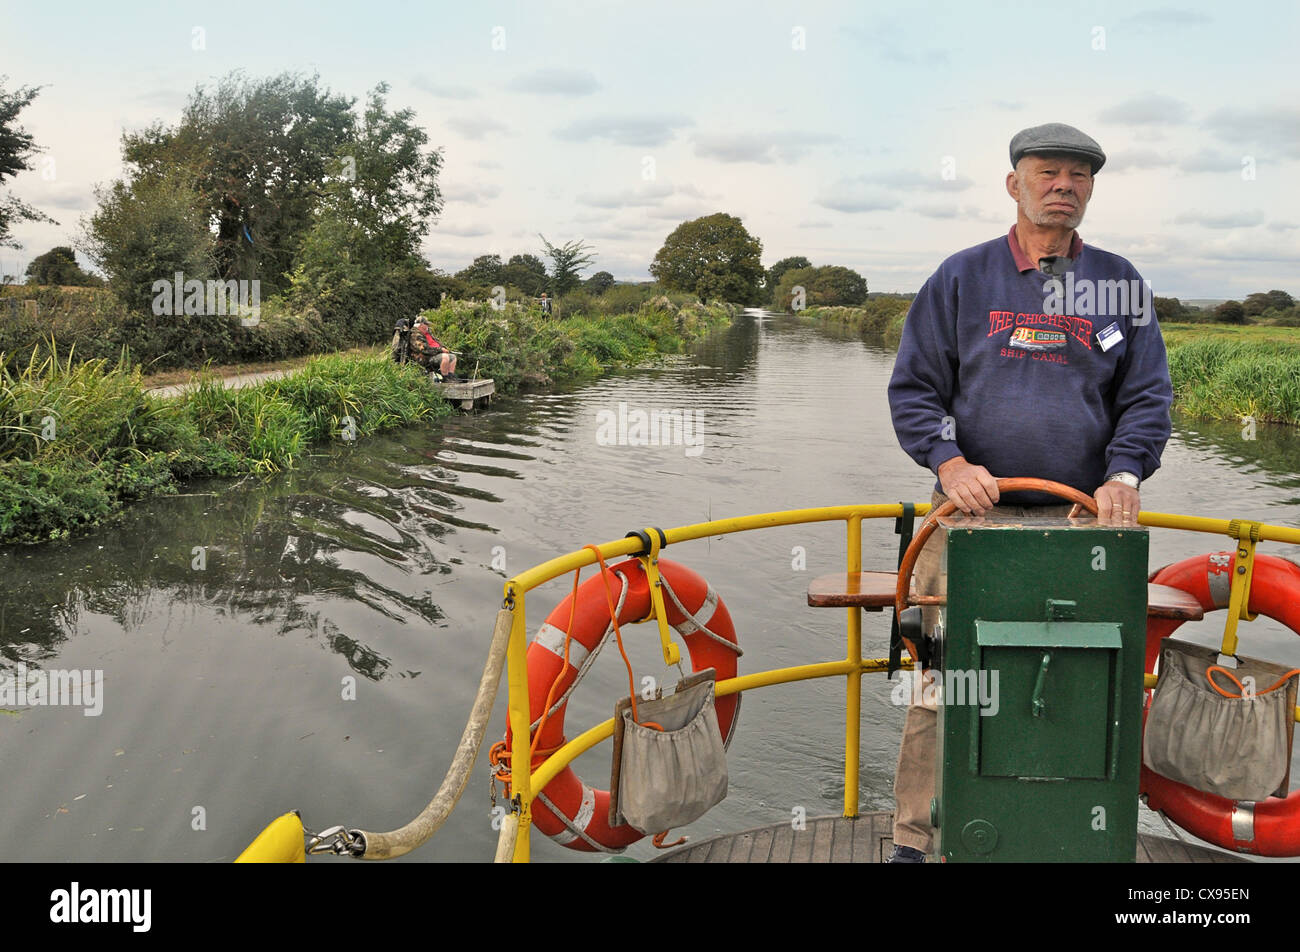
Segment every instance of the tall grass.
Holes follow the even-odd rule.
[[[1195,417],[1209,419],[1238,419],[1250,416],[1261,422],[1277,422],[1300,426],[1300,346],[1276,340],[1254,341],[1226,335],[1186,339],[1169,345],[1169,367],[1177,408]]]
[[[171,491],[180,478],[274,472],[294,465],[314,442],[357,438],[450,412],[445,402],[414,367],[396,365],[384,355],[333,355],[314,359],[296,375],[238,390],[226,390],[215,377],[201,380],[197,388],[174,400],[152,398],[141,390],[139,372],[125,363],[35,355],[23,365],[0,368],[0,543],[59,538],[114,514],[130,501],[153,492]]]
[[[868,337],[879,340],[887,346],[897,347],[901,339],[902,327],[911,302],[907,299],[882,297],[869,300],[865,305],[852,307],[840,306],[810,307],[800,313],[805,317],[853,329]]]

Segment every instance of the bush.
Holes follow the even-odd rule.
[[[901,338],[902,328],[911,303],[910,299],[894,297],[878,297],[870,300],[862,307],[812,307],[803,312],[806,317],[836,323],[856,330],[864,336],[881,340],[888,346],[897,346]]]
[[[1222,302],[1214,310],[1214,316],[1217,321],[1228,323],[1241,324],[1246,323],[1246,314],[1242,304],[1234,300]]]
[[[215,378],[204,379],[196,389],[173,401],[151,398],[142,391],[139,370],[124,363],[35,355],[22,365],[8,364],[0,372],[0,542],[57,538],[111,516],[131,500],[153,492],[170,490],[177,479],[276,471],[293,465],[310,442],[341,438],[344,416],[353,421],[356,437],[450,412],[439,392],[425,385],[419,369],[395,364],[386,355],[321,357],[289,377],[238,390],[225,390]]]
[[[679,352],[689,342],[726,323],[738,313],[738,308],[690,303],[680,309],[646,304],[634,311],[603,313],[600,300],[588,300],[595,313],[568,311],[545,318],[535,304],[509,303],[499,312],[485,302],[447,301],[442,307],[425,312],[435,336],[452,349],[462,353],[459,368],[465,372],[493,378],[499,392],[509,392],[551,379],[572,380],[596,376],[604,367],[633,365],[660,354]],[[569,294],[566,302],[578,295]]]

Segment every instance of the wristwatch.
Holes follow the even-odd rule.
[[[1116,481],[1124,484],[1135,490],[1139,488],[1140,482],[1138,475],[1127,472],[1118,472],[1106,476],[1106,482]]]

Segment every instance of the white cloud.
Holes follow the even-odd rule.
[[[1293,159],[1300,158],[1300,109],[1291,105],[1251,109],[1221,108],[1213,112],[1203,124],[1222,140],[1236,145],[1246,152],[1260,148]]]
[[[1182,171],[1190,173],[1211,172],[1239,172],[1241,168],[1241,160],[1239,156],[1233,156],[1223,152],[1206,148],[1202,148],[1196,152],[1178,161],[1178,168]]]
[[[510,127],[503,123],[486,117],[450,117],[444,123],[454,131],[471,140],[481,140],[491,133],[508,132]]]
[[[512,91],[540,95],[580,96],[591,95],[602,87],[590,71],[557,67],[547,67],[520,75],[510,82],[509,87]]]
[[[788,163],[793,162],[805,155],[814,147],[836,141],[837,137],[831,135],[796,131],[783,133],[776,136],[764,133],[702,133],[695,137],[695,152],[697,156],[725,162],[752,162],[762,164],[778,162]]]
[[[1179,125],[1187,123],[1191,117],[1191,108],[1184,102],[1173,97],[1160,94],[1148,94],[1128,99],[1102,111],[1098,117],[1101,121],[1122,124],[1146,126],[1157,125]]]
[[[1104,170],[1109,175],[1126,172],[1170,167],[1175,165],[1176,158],[1172,153],[1142,148],[1116,152],[1108,155]]]
[[[885,195],[860,193],[856,194],[839,193],[816,198],[816,204],[829,209],[850,214],[870,213],[895,209],[900,205],[898,199]]]
[[[431,232],[429,236],[449,236],[461,238],[476,238],[491,234],[491,230],[481,225],[471,223],[459,224],[448,224],[439,222]]]
[[[468,184],[446,186],[442,188],[442,196],[447,203],[461,203],[481,206],[500,195],[501,190],[498,186],[490,184]]]
[[[418,73],[410,81],[412,86],[440,98],[456,100],[468,100],[477,98],[479,94],[477,90],[470,86],[443,83]]]
[[[593,117],[576,121],[555,131],[555,137],[567,141],[582,142],[605,139],[616,145],[640,147],[652,147],[665,144],[675,136],[677,129],[691,125],[691,120],[683,116],[650,116],[608,115]]]
[[[1255,210],[1240,210],[1227,213],[1189,212],[1178,215],[1174,220],[1174,224],[1191,224],[1214,229],[1246,228],[1256,226],[1264,222],[1264,213],[1256,208]]]

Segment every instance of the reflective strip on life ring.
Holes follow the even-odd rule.
[[[1235,801],[1198,790],[1157,774],[1142,764],[1140,788],[1152,810],[1163,811],[1174,823],[1196,836],[1230,850],[1267,856],[1300,856],[1300,790],[1284,798],[1271,797],[1259,802]],[[1275,619],[1300,636],[1300,567],[1288,560],[1268,555],[1255,555],[1248,611]],[[1160,569],[1150,577],[1151,582],[1180,589],[1197,598],[1206,613],[1227,607],[1235,561],[1234,552],[1217,552],[1193,557]],[[1151,618],[1148,622],[1145,671],[1152,674],[1162,641],[1183,623],[1180,619]]]
[[[526,650],[530,725],[537,725],[557,677],[552,710],[536,741],[535,769],[546,756],[540,752],[555,750],[564,743],[564,718],[568,698],[584,670],[612,632],[604,580],[598,574],[579,585],[575,610],[570,593],[549,615]],[[736,676],[740,651],[732,619],[724,602],[702,576],[680,564],[661,558],[657,564],[664,585],[666,619],[684,641],[693,672],[715,667],[718,682]],[[533,803],[532,823],[559,844],[580,851],[619,851],[645,835],[626,824],[611,828],[608,822],[610,792],[586,785],[568,765],[541,792]],[[653,610],[647,578],[638,560],[630,559],[610,567],[610,587],[614,591],[619,625],[629,625],[652,617]],[[723,741],[728,741],[736,723],[740,695],[717,698],[715,708]],[[563,665],[565,630],[572,609],[575,625],[569,641],[569,665]],[[506,746],[511,745],[511,733],[507,725]]]

